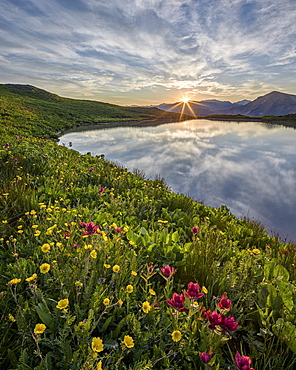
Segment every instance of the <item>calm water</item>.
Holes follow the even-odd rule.
[[[279,234],[281,238],[296,239],[296,130],[284,127],[251,122],[231,122],[200,120],[191,121],[160,125],[155,127],[131,128],[117,128],[101,130],[94,129],[66,134],[60,138],[60,143],[67,144],[72,141],[72,148],[82,153],[105,154],[106,159],[119,163],[131,170],[136,169],[143,170],[148,178],[162,177],[174,192],[181,192],[203,202],[207,205],[216,207],[225,204],[239,218],[246,216],[253,220],[258,220],[266,226],[271,235]]]

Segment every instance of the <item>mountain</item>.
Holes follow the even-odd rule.
[[[200,101],[190,101],[190,107],[180,102],[173,104],[160,104],[157,108],[174,112],[181,113],[183,108],[183,113],[199,116],[203,116],[219,114],[231,114],[235,115],[239,114],[254,117],[259,117],[272,115],[276,116],[296,113],[296,95],[288,94],[274,91],[263,96],[256,98],[254,101],[244,100],[238,102],[232,103],[228,101],[210,100]]]

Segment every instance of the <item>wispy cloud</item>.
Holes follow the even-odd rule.
[[[98,99],[114,101],[128,95],[129,99],[139,93],[147,96],[158,88],[158,93],[178,89],[202,96],[220,94],[234,98],[242,98],[241,89],[251,81],[259,85],[296,93],[295,87],[288,78],[289,71],[295,72],[296,8],[294,0],[210,0],[206,2],[199,0],[116,0],[109,2],[98,0],[53,0],[49,2],[33,0],[21,2],[14,0],[3,0],[1,5],[0,26],[0,59],[1,67],[0,78],[2,82],[34,83],[41,87],[50,87],[54,92],[76,97],[86,94]],[[257,90],[250,89],[247,97],[255,97]],[[286,67],[281,80],[281,66]],[[155,102],[164,100],[155,95]]]

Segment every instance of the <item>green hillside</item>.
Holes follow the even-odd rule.
[[[84,123],[112,122],[121,121],[153,120],[158,119],[175,121],[179,119],[179,115],[175,113],[164,112],[156,108],[126,107],[111,104],[92,101],[64,98],[33,86],[29,85],[2,84],[0,87],[0,110],[1,122],[7,129],[16,131],[20,129],[25,133],[32,134],[39,137],[52,137],[59,131],[66,128],[76,127]],[[184,116],[183,119],[192,119],[192,116]],[[18,128],[14,127],[17,122]]]
[[[144,370],[152,369],[197,370],[201,369],[224,370],[293,370],[296,365],[296,297],[295,244],[282,242],[276,237],[270,237],[259,223],[237,219],[225,205],[218,208],[208,207],[182,194],[172,193],[161,179],[148,180],[140,173],[131,173],[99,156],[84,155],[60,145],[48,138],[64,127],[103,117],[105,121],[118,120],[118,115],[127,120],[154,117],[150,110],[126,108],[93,102],[78,101],[62,98],[32,87],[9,87],[1,85],[0,164],[0,368],[4,370]],[[79,104],[79,113],[70,116]]]

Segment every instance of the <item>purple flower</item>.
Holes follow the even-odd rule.
[[[254,369],[250,367],[252,362],[250,357],[246,356],[241,356],[239,352],[236,352],[235,357],[235,363],[237,367],[238,370],[254,370]]]
[[[211,351],[208,353],[204,352],[200,353],[200,359],[204,364],[208,364],[211,359],[212,355]]]
[[[227,297],[226,293],[224,293],[221,297],[220,302],[218,304],[219,308],[222,310],[228,311],[231,310],[232,306],[232,301],[227,299],[226,297]]]
[[[93,222],[88,223],[82,222],[81,221],[81,226],[85,228],[86,230],[86,232],[82,232],[84,233],[81,235],[90,235],[95,233],[97,229],[100,229],[100,226],[96,225],[95,226]]]
[[[190,299],[198,299],[204,296],[204,293],[202,293],[201,294],[199,285],[200,284],[191,282],[189,283],[188,284],[187,291],[185,292],[185,296]]]
[[[167,265],[160,268],[160,269],[164,277],[168,278],[174,274],[175,272],[175,271],[174,267],[169,267],[171,266]]]
[[[173,299],[167,299],[166,302],[169,305],[173,308],[180,312],[188,311],[188,309],[184,307],[185,297],[183,294],[179,295],[177,293],[173,293],[172,298]]]
[[[89,171],[89,172],[93,172],[94,170],[94,168],[90,168]]]
[[[5,147],[8,147],[12,145],[8,143],[7,143],[6,142]]]
[[[195,234],[199,233],[199,230],[197,226],[193,226],[195,227],[192,227],[191,231],[194,235]]]

